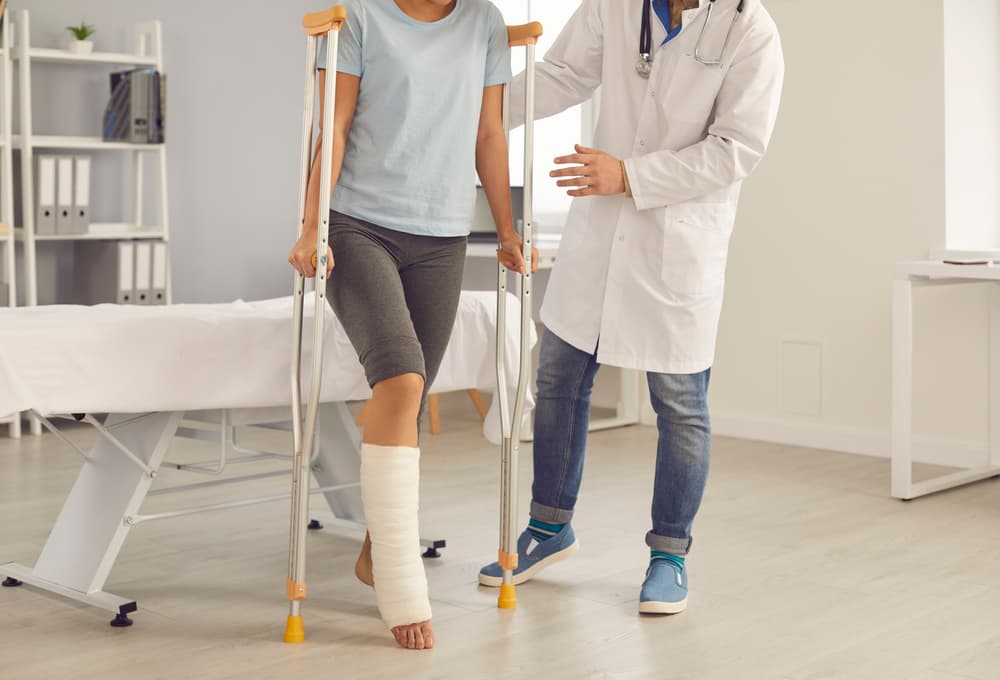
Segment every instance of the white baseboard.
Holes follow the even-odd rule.
[[[819,423],[797,422],[768,418],[730,414],[712,411],[712,429],[714,435],[738,438],[885,458],[889,458],[891,450],[889,432],[843,427]],[[926,437],[914,436],[914,461],[960,468],[975,468],[983,465],[988,458],[988,449],[986,444],[941,440]]]

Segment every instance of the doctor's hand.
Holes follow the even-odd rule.
[[[498,260],[509,270],[513,271],[519,274],[523,274],[525,269],[525,264],[523,254],[523,242],[520,236],[516,234],[501,239],[500,248],[497,253]],[[538,250],[533,245],[532,250],[532,274],[536,273],[538,269]]]
[[[580,187],[567,191],[568,195],[575,197],[598,195],[614,195],[624,193],[626,189],[621,161],[602,151],[585,147],[580,145],[575,145],[576,154],[556,158],[554,162],[558,165],[574,164],[573,166],[550,171],[550,177],[566,177],[556,183],[561,187]]]
[[[316,237],[315,233],[310,234],[306,232],[299,239],[294,246],[288,257],[288,261],[295,270],[307,278],[315,277],[316,267],[314,260],[316,253]],[[334,267],[334,261],[332,249],[327,247],[327,277],[331,273]]]

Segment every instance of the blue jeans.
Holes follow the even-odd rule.
[[[534,477],[530,515],[537,520],[553,523],[565,523],[571,521],[582,478],[589,423],[590,399],[595,378],[600,367],[595,355],[576,349],[547,329],[543,333],[537,381],[538,390],[534,430]],[[652,549],[682,556],[688,554],[692,541],[691,528],[701,502],[707,479],[710,455],[710,423],[707,405],[707,393],[710,374],[709,370],[692,375],[648,374],[651,403],[656,414],[659,433],[652,505],[652,530],[646,534],[646,543]]]

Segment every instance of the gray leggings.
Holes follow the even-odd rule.
[[[329,236],[335,264],[327,286],[328,298],[361,360],[370,386],[407,373],[417,373],[425,378],[425,394],[436,376],[453,329],[460,296],[467,242],[466,237],[438,237],[414,235],[384,228],[331,210]]]

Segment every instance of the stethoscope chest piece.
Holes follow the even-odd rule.
[[[635,67],[636,71],[640,77],[647,79],[650,77],[653,66],[653,59],[652,55],[643,53],[641,54],[636,62]]]

